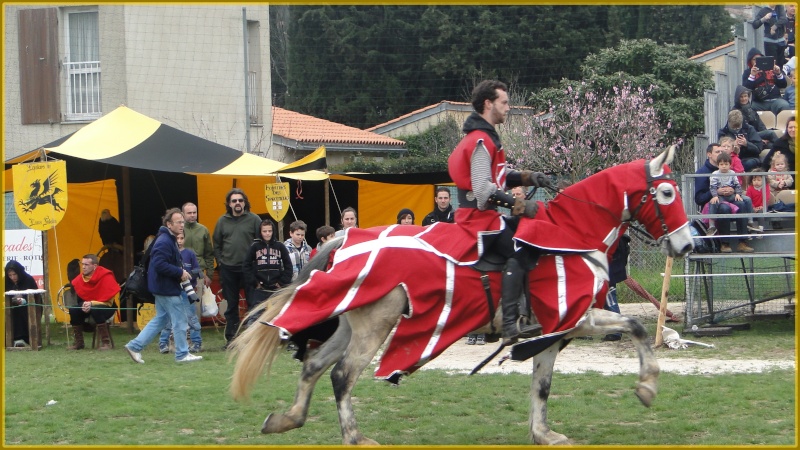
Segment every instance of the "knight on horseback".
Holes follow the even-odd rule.
[[[532,218],[536,215],[538,207],[536,202],[523,198],[515,198],[507,193],[505,189],[518,186],[528,186],[541,187],[550,186],[550,181],[543,173],[511,170],[506,167],[506,157],[495,126],[504,122],[510,109],[506,84],[495,80],[484,80],[473,89],[471,102],[474,110],[464,123],[463,130],[466,134],[449,157],[448,168],[450,176],[458,188],[459,207],[455,214],[455,222],[461,226],[475,231],[478,238],[479,253],[483,254],[490,250],[503,256],[505,263],[503,271],[501,296],[503,320],[502,335],[504,345],[514,344],[520,336],[518,299],[523,295],[523,282],[526,274],[536,262],[535,250],[514,248],[512,240],[518,218],[522,216]],[[496,209],[497,205],[511,208],[512,218],[501,219],[501,215]]]

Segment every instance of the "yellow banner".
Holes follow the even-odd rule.
[[[271,184],[265,184],[265,196],[267,211],[275,221],[280,222],[284,218],[288,211],[289,205],[289,183],[275,183]]]
[[[14,190],[14,204],[17,215],[26,226],[32,229],[45,231],[52,228],[62,220],[67,207],[67,174],[65,161],[51,161],[49,162],[25,163],[17,164],[12,167]]]

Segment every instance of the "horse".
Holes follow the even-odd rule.
[[[306,266],[293,284],[281,290],[248,314],[258,320],[235,337],[229,348],[229,361],[236,360],[230,390],[235,400],[244,400],[264,369],[268,369],[287,342],[315,327],[334,322],[334,330],[319,340],[303,340],[296,356],[304,362],[294,401],[288,412],[268,414],[262,425],[262,434],[279,433],[304,426],[307,417],[311,395],[317,381],[329,367],[344,445],[378,445],[359,431],[350,397],[359,376],[383,347],[383,352],[375,376],[395,383],[432,359],[471,330],[484,326],[495,317],[499,288],[499,274],[480,273],[470,266],[475,261],[457,261],[423,239],[429,234],[455,236],[457,224],[436,224],[426,227],[395,225],[364,230],[350,229],[345,237],[328,243]],[[556,355],[575,337],[623,332],[630,335],[640,359],[640,371],[635,393],[643,405],[650,407],[657,393],[658,363],[646,340],[647,332],[638,320],[601,309],[607,286],[607,261],[622,233],[635,221],[645,228],[665,255],[680,258],[692,250],[693,245],[681,199],[669,169],[675,150],[674,146],[650,161],[640,160],[606,169],[572,186],[545,205],[541,204],[535,219],[520,219],[515,237],[517,246],[534,246],[545,253],[528,274],[528,289],[534,314],[542,326],[542,335],[517,343],[507,356],[518,361],[533,358],[532,387],[529,432],[533,444],[570,444],[569,438],[548,428],[547,405]],[[570,237],[568,244],[556,244],[553,230]],[[570,234],[562,222],[569,216],[578,221]],[[444,274],[443,282],[429,281],[440,273]],[[583,205],[580,213],[568,212],[576,205]],[[426,304],[421,298],[426,295],[436,297]],[[327,268],[333,251],[333,266]]]

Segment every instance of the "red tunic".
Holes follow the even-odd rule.
[[[92,301],[107,302],[120,292],[120,287],[117,283],[114,274],[109,270],[101,266],[97,266],[89,281],[85,281],[82,274],[74,278],[71,282],[77,295],[85,301]]]

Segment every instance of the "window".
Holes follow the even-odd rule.
[[[66,120],[92,120],[102,116],[100,87],[101,75],[99,47],[98,11],[68,11],[64,14],[65,46],[65,60],[64,65],[67,107],[65,116]]]

